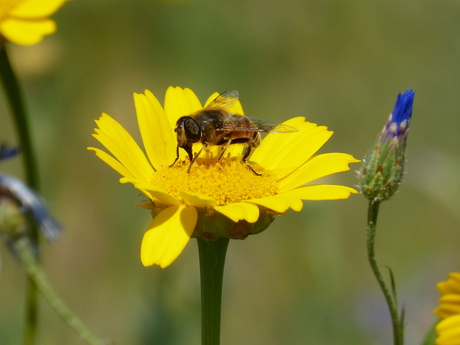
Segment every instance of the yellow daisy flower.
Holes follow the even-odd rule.
[[[48,18],[52,14],[58,10],[66,0],[0,0],[0,35],[14,43],[22,45],[32,45],[40,42],[45,35],[54,33],[56,29],[56,25],[54,21]]]
[[[438,283],[437,287],[442,296],[440,299],[440,306],[434,310],[435,314],[442,319],[436,327],[436,331],[439,337],[435,340],[437,345],[455,345],[460,344],[460,273],[454,273],[449,274],[449,278],[447,281]]]
[[[138,122],[146,155],[127,131],[116,121],[105,113],[96,122],[98,127],[93,135],[112,155],[97,148],[89,147],[97,156],[123,176],[119,182],[131,183],[149,199],[142,206],[151,210],[153,218],[143,238],[141,246],[141,261],[146,267],[155,264],[165,267],[169,265],[179,256],[191,237],[200,237],[207,240],[214,240],[220,237],[240,239],[265,230],[277,215],[285,213],[289,208],[299,212],[303,206],[302,200],[327,200],[348,198],[356,190],[344,186],[319,184],[305,185],[319,178],[349,169],[348,164],[359,161],[350,155],[341,153],[315,155],[316,151],[333,135],[326,127],[307,122],[302,116],[288,120],[285,125],[295,127],[299,131],[285,134],[269,133],[250,157],[251,166],[258,176],[240,161],[244,144],[230,145],[223,158],[217,160],[221,147],[208,147],[196,160],[191,170],[187,173],[190,163],[186,152],[181,149],[177,151],[176,121],[182,116],[192,114],[204,108],[193,90],[169,87],[166,93],[164,108],[150,91],[146,90],[144,94],[134,94]],[[238,102],[230,108],[229,112],[243,115],[242,105]],[[193,145],[194,153],[198,152],[202,145],[198,143]],[[205,106],[217,97],[216,92],[206,101]],[[179,161],[170,167],[178,153]]]

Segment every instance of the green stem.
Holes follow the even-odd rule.
[[[32,253],[30,242],[27,238],[18,239],[14,244],[16,249],[21,259],[25,266],[28,275],[42,295],[52,308],[62,319],[69,326],[86,342],[91,345],[102,345],[106,343],[101,341],[87,329],[81,321],[76,317],[73,314],[60,299],[48,283],[45,275],[42,269],[38,264]]]
[[[21,90],[17,79],[10,63],[7,52],[5,42],[0,42],[0,78],[2,82],[8,102],[12,111],[24,163],[27,184],[34,190],[38,192],[39,186],[38,170],[32,145],[30,132]],[[30,279],[28,281],[26,295],[27,306],[26,315],[26,322],[25,345],[32,345],[35,343],[38,321],[37,288]],[[31,239],[36,243],[38,248],[39,240],[38,229],[36,225],[30,224],[31,234]]]
[[[215,241],[206,241],[200,238],[197,238],[199,253],[200,268],[201,290],[201,323],[202,345],[220,345],[221,302],[223,275],[227,246],[228,248],[229,238],[221,238]]]
[[[5,44],[0,45],[0,76],[14,119],[23,159],[24,159],[24,164],[27,184],[33,189],[38,192],[39,187],[38,170],[32,144],[28,121],[21,91],[20,86],[10,63],[6,49]]]
[[[371,267],[384,295],[390,311],[392,321],[393,331],[394,345],[403,345],[404,341],[403,334],[403,323],[400,319],[398,311],[396,293],[392,293],[385,282],[379,268],[375,254],[375,241],[377,217],[380,203],[370,201],[368,211],[367,245],[368,257]]]

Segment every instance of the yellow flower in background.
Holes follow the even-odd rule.
[[[435,340],[437,345],[455,345],[460,344],[460,273],[451,273],[447,281],[438,283],[437,287],[441,295],[439,307],[435,309],[434,313],[442,319],[436,327],[436,331],[439,337]]]
[[[41,41],[45,35],[54,33],[56,29],[56,25],[54,21],[48,18],[52,14],[58,10],[66,0],[0,0],[0,35],[14,43],[22,45],[32,45]]]
[[[346,186],[318,184],[306,185],[319,178],[349,169],[348,164],[359,161],[350,155],[341,153],[314,154],[333,135],[326,127],[307,122],[301,117],[290,119],[284,124],[297,128],[297,132],[280,134],[269,133],[250,158],[251,165],[261,176],[257,175],[241,162],[243,144],[230,145],[221,160],[216,159],[222,147],[208,147],[196,160],[191,170],[187,173],[190,163],[184,150],[180,149],[178,162],[171,168],[177,154],[176,122],[182,116],[192,114],[202,109],[202,105],[192,90],[169,87],[166,93],[164,108],[150,91],[146,90],[144,94],[133,94],[140,131],[146,155],[127,131],[116,121],[105,113],[96,122],[98,127],[93,135],[112,155],[97,148],[90,147],[98,157],[122,175],[120,182],[131,183],[150,200],[142,206],[151,210],[153,218],[143,238],[141,246],[141,260],[144,266],[156,264],[166,268],[179,256],[191,237],[200,237],[207,240],[214,240],[220,237],[240,239],[265,230],[277,215],[285,213],[289,208],[299,212],[303,206],[302,200],[328,200],[348,198],[355,190]],[[239,114],[244,114],[241,105],[238,101],[229,111]],[[195,154],[203,146],[198,143],[192,146]],[[219,94],[215,93],[207,100],[205,106]]]

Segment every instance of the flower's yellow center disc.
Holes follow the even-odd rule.
[[[1,0],[0,3],[0,22],[7,18],[10,11],[25,1],[23,0]]]
[[[178,162],[172,167],[166,167],[159,170],[154,174],[152,183],[180,200],[180,192],[188,192],[195,193],[213,198],[218,206],[241,202],[246,200],[271,196],[275,195],[278,190],[278,183],[275,178],[270,172],[255,164],[251,164],[252,168],[261,176],[256,175],[247,165],[234,158],[227,157],[218,161],[217,158],[198,158],[191,167],[190,173],[187,173],[190,163],[188,160],[183,162]]]

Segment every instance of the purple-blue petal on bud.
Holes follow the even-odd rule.
[[[374,145],[363,160],[363,166],[359,173],[360,187],[363,194],[370,200],[374,202],[379,202],[388,199],[394,194],[401,183],[404,171],[405,155],[405,150],[410,121],[411,120],[414,97],[414,91],[410,89],[398,95],[394,109],[387,122],[378,136]]]

